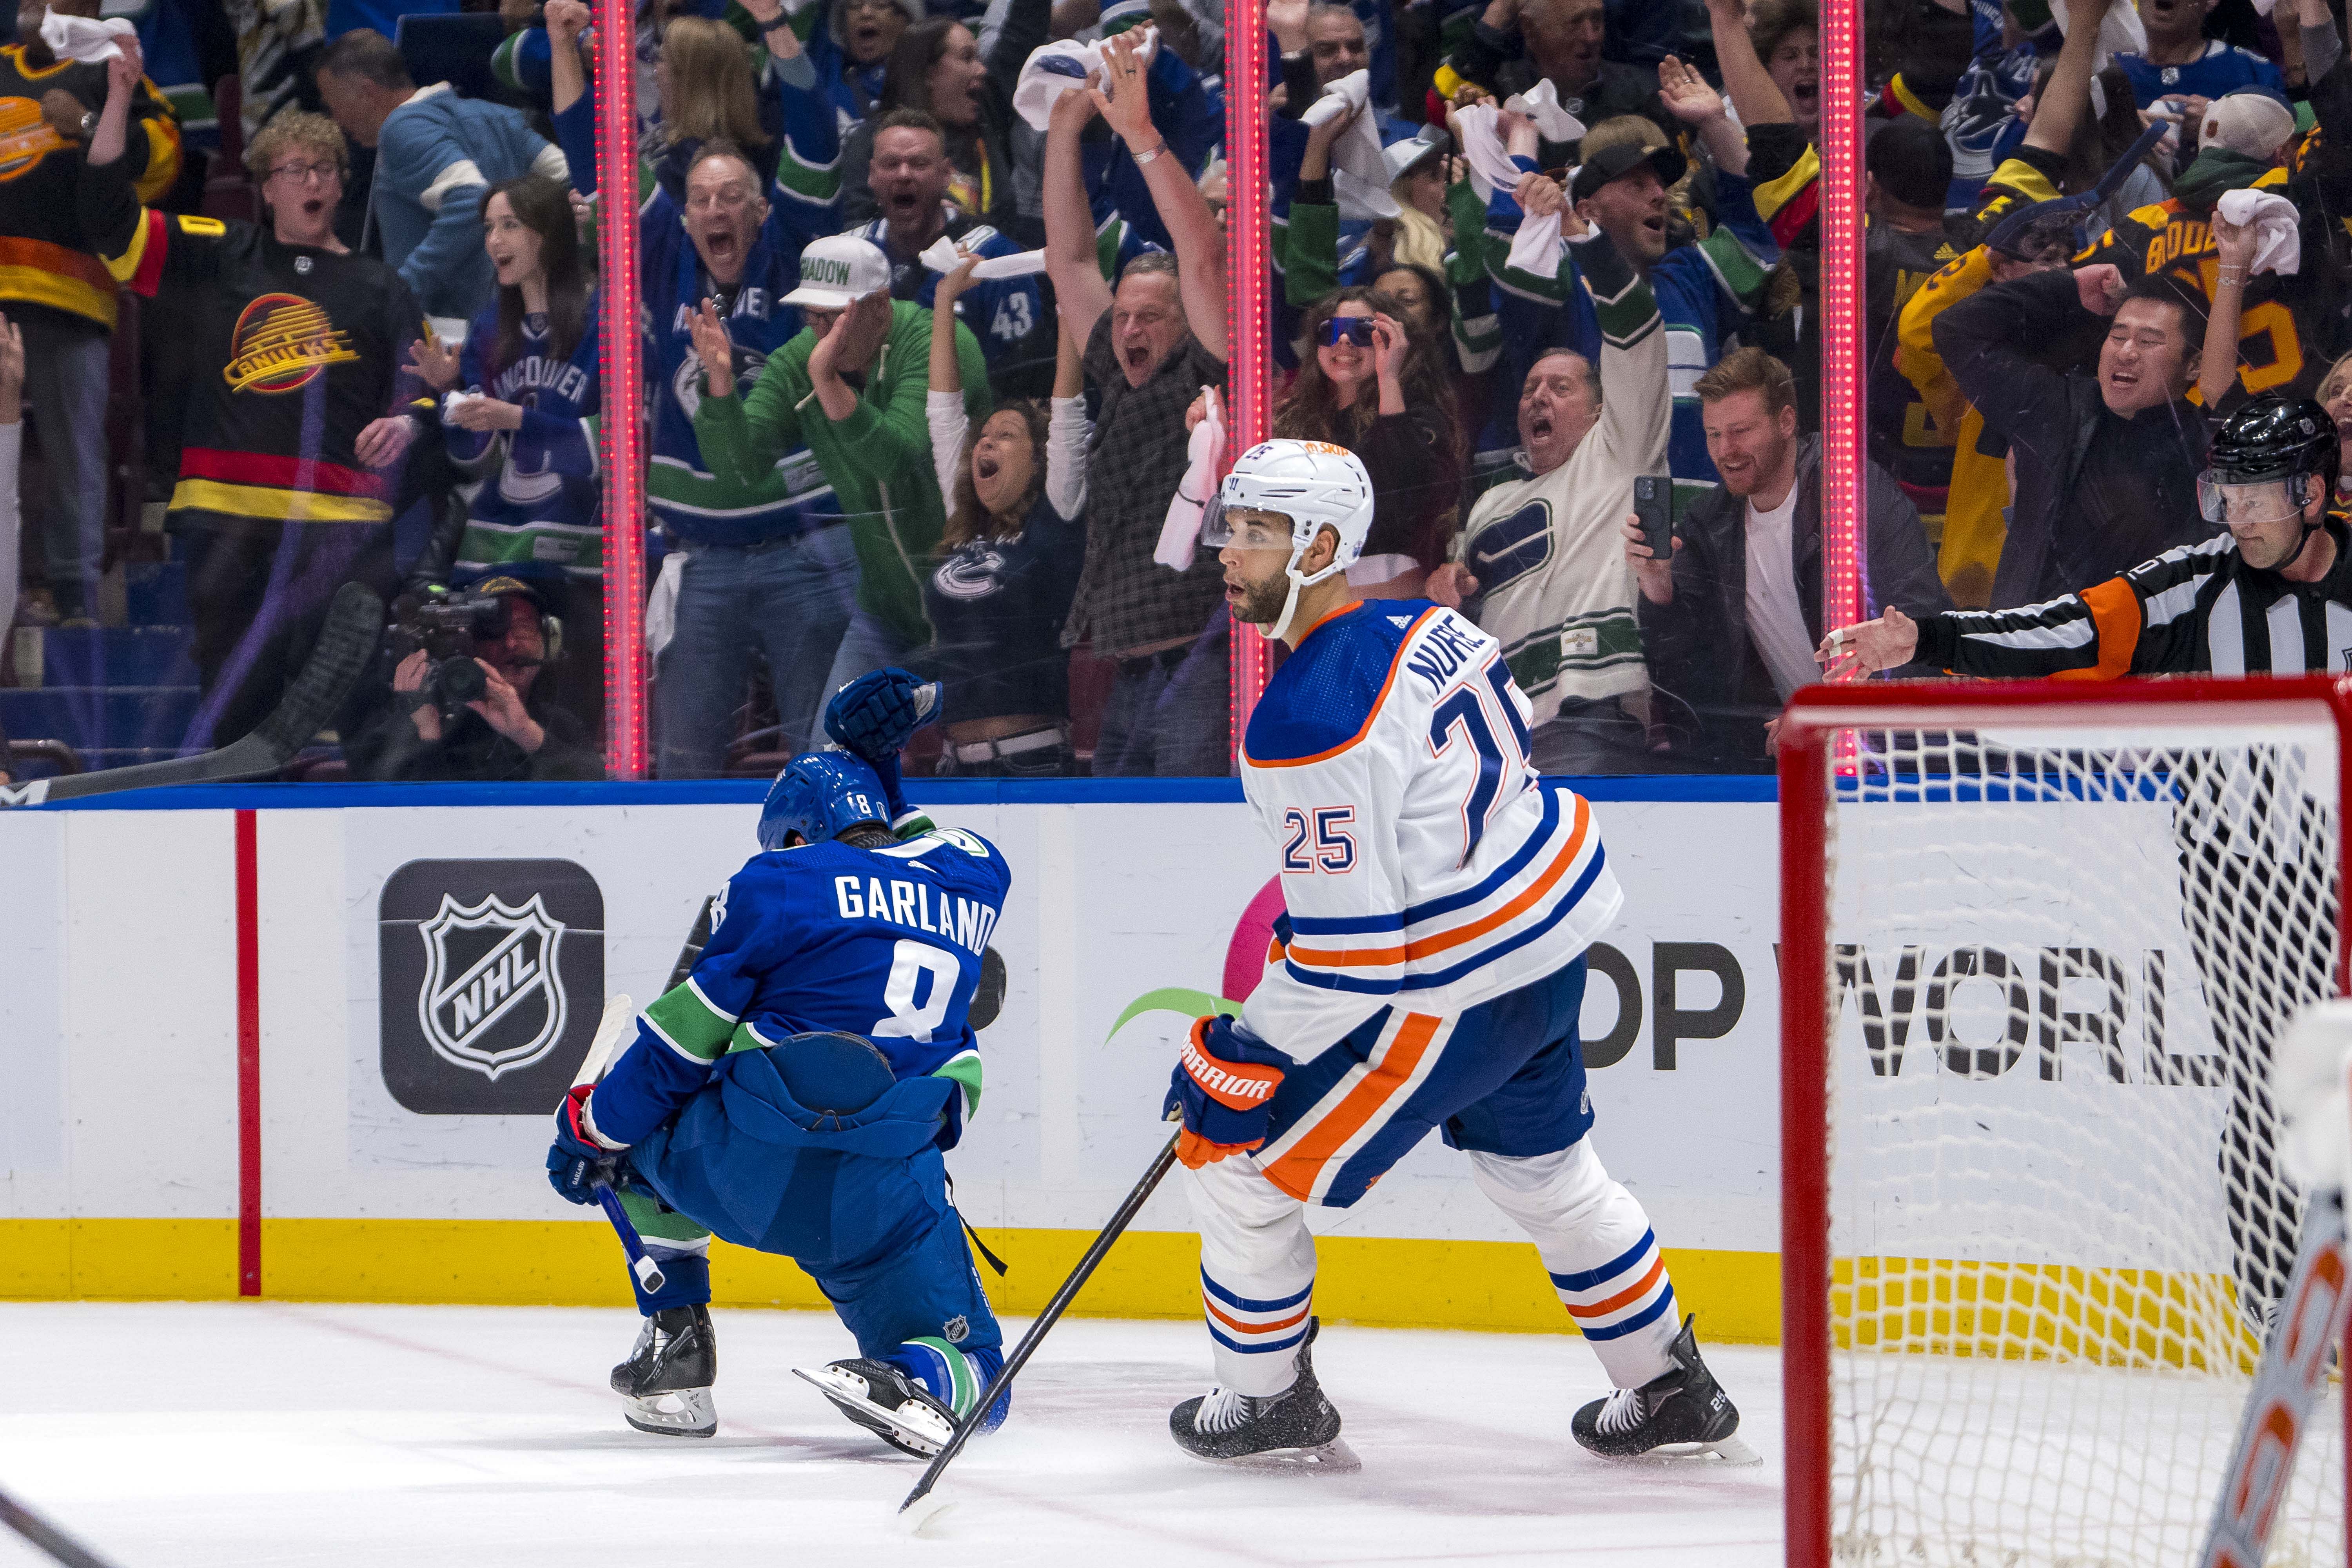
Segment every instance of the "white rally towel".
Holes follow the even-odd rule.
[[[2126,54],[2144,57],[2148,47],[2145,29],[2135,5],[2113,5],[2107,9],[2101,28],[2093,71],[2104,70],[2114,54]],[[2050,0],[2050,11],[2063,36],[2069,26],[2067,0]]]
[[[102,20],[89,19],[65,14],[50,8],[38,28],[43,42],[58,58],[95,64],[120,57],[121,52],[114,41],[117,37],[135,35],[135,26],[129,19],[120,16]]]
[[[1533,119],[1539,134],[1545,141],[1558,142],[1580,141],[1587,132],[1583,123],[1559,103],[1556,84],[1546,77],[1528,91],[1513,95],[1503,103],[1504,110],[1527,115]]]
[[[2300,267],[2300,242],[2297,208],[2285,197],[2269,191],[2242,188],[2224,193],[2217,205],[2221,216],[2235,226],[2252,225],[2258,231],[2257,249],[2251,271],[2296,275]]]
[[[1053,105],[1066,89],[1083,87],[1088,75],[1102,66],[1105,45],[1062,38],[1037,47],[1024,64],[1017,79],[1013,100],[1015,110],[1034,130],[1046,131]],[[1141,62],[1149,66],[1156,47],[1157,27],[1129,28],[1138,37]]]
[[[1454,110],[1454,122],[1461,136],[1463,154],[1476,195],[1482,203],[1491,200],[1495,189],[1514,190],[1522,173],[1505,152],[1498,126],[1499,112],[1492,103],[1484,102]]]
[[[1498,129],[1499,113],[1491,103],[1482,103],[1454,110],[1454,123],[1461,134],[1463,153],[1469,169],[1474,188],[1483,200],[1490,200],[1495,190],[1512,192],[1524,174],[1504,150]],[[1510,267],[1543,279],[1556,275],[1562,241],[1561,216],[1556,214],[1536,219],[1524,216],[1515,236],[1507,261]],[[1583,128],[1578,124],[1575,133],[1580,138]]]
[[[1034,275],[1046,270],[1045,253],[1042,248],[982,259],[973,271],[973,281],[982,281]],[[954,270],[964,258],[954,244],[943,235],[918,257],[929,270],[944,274]]]
[[[1226,443],[1219,396],[1214,387],[1202,387],[1208,404],[1206,416],[1192,431],[1188,444],[1189,467],[1171,501],[1154,554],[1154,562],[1178,571],[1188,570],[1193,562],[1205,507],[1214,491],[1217,464]]]
[[[1342,219],[1358,220],[1396,217],[1401,209],[1390,193],[1387,169],[1374,113],[1369,110],[1369,71],[1360,69],[1330,82],[1301,118],[1310,129],[1354,111],[1354,119],[1331,148],[1332,178]]]
[[[646,608],[644,619],[644,639],[649,658],[657,658],[676,633],[677,606],[687,552],[673,548],[666,555]]]

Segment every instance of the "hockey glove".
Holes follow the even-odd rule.
[[[1256,1037],[1236,1019],[1220,1015],[1196,1019],[1180,1057],[1162,1112],[1180,1111],[1184,1127],[1178,1142],[1178,1158],[1192,1169],[1262,1146],[1267,1137],[1272,1100],[1283,1080],[1290,1058]]]
[[[573,1086],[556,1111],[557,1132],[546,1161],[551,1187],[566,1201],[583,1205],[595,1203],[594,1187],[600,1181],[612,1185],[619,1153],[598,1143],[583,1121],[593,1085]]]
[[[890,668],[871,672],[845,684],[830,700],[824,717],[824,732],[847,750],[877,767],[887,759],[895,761],[917,730],[939,718],[943,690],[938,682],[923,682],[904,668]]]

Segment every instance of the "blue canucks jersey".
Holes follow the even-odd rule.
[[[950,1147],[981,1096],[981,1063],[967,1015],[1011,879],[1006,860],[985,838],[947,827],[873,850],[829,842],[759,854],[731,879],[714,910],[711,937],[687,980],[640,1014],[636,1037],[594,1090],[591,1110],[597,1135],[614,1145],[633,1144],[659,1126],[709,1080],[715,1062],[730,1051],[764,1048],[804,1031],[838,1030],[867,1037],[887,1057],[898,1079],[942,1075],[961,1084],[940,1142]]]

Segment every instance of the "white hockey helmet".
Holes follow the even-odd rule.
[[[1347,448],[1326,442],[1280,438],[1263,442],[1243,454],[1223,482],[1201,536],[1202,543],[1218,548],[1239,541],[1244,549],[1278,544],[1278,537],[1254,542],[1249,526],[1230,521],[1234,512],[1265,512],[1286,517],[1290,520],[1289,593],[1280,617],[1265,629],[1268,637],[1281,637],[1288,629],[1300,589],[1344,572],[1360,558],[1374,515],[1374,495],[1370,475],[1360,458]],[[1328,527],[1336,533],[1337,548],[1332,561],[1319,572],[1303,575],[1298,563],[1321,531]]]

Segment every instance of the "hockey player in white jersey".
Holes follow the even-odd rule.
[[[1451,609],[1421,601],[1358,601],[1344,576],[1369,531],[1374,498],[1362,463],[1336,445],[1274,439],[1245,453],[1224,481],[1202,539],[1220,546],[1234,617],[1257,624],[1293,650],[1261,696],[1244,737],[1244,788],[1279,854],[1286,909],[1265,975],[1239,1016],[1196,1020],[1171,1084],[1202,1237],[1202,1283],[1217,1386],[1171,1412],[1176,1442],[1202,1458],[1323,1467],[1353,1463],[1310,1363],[1316,1253],[1305,1206],[1349,1207],[1432,1130],[1468,1154],[1478,1186],[1529,1234],[1570,1318],[1591,1342],[1616,1391],[1579,1409],[1570,1426],[1580,1444],[1604,1456],[1685,1451],[1750,1460],[1735,1408],[1705,1367],[1642,1207],[1601,1165],[1577,1031],[1589,945],[1613,920],[1622,900],[1587,802],[1528,766],[1528,701],[1512,681],[1496,640]]]

